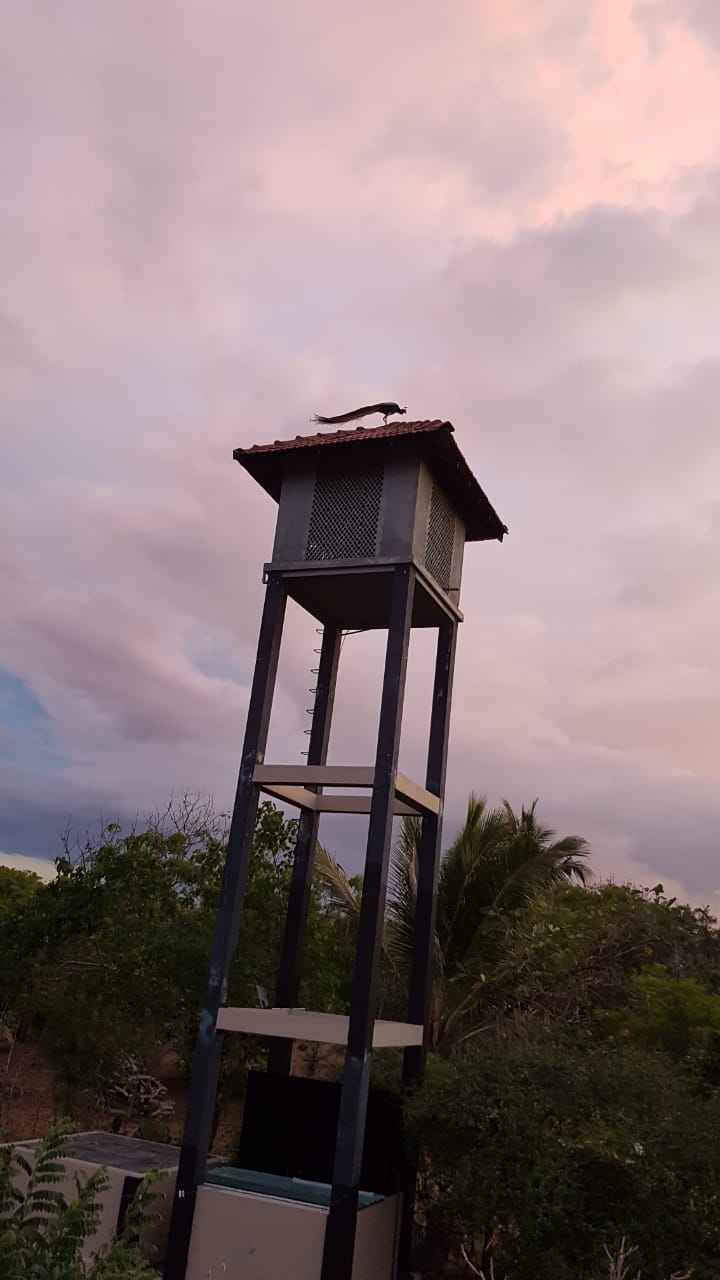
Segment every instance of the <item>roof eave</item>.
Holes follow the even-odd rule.
[[[412,438],[432,437],[437,441],[444,439],[451,448],[451,467],[459,462],[465,477],[466,487],[476,491],[467,493],[465,501],[459,500],[458,509],[466,522],[466,541],[502,541],[508,530],[492,506],[453,438],[454,429],[451,423],[436,420],[428,422],[426,431],[421,430],[389,437],[375,437],[385,448]],[[289,455],[297,457],[298,453],[313,456],[324,448],[343,448],[362,443],[364,448],[374,439],[372,429],[359,436],[352,430],[338,433],[343,438],[329,440],[323,437],[300,448],[294,441],[276,442],[267,448],[252,446],[246,449],[239,447],[233,450],[233,457],[277,503],[281,498],[283,464]],[[440,445],[440,454],[445,453],[445,446]]]

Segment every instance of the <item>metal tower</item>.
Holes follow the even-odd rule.
[[[397,1264],[392,1231],[383,1254],[380,1204],[393,1196],[362,1185],[372,1049],[392,1045],[404,1049],[403,1082],[407,1088],[421,1080],[425,1060],[443,797],[464,543],[502,538],[506,530],[459,451],[450,422],[422,421],[318,434],[235,451],[234,457],[279,505],[272,560],[263,568],[266,590],[239,775],[191,1081],[164,1280],[205,1275],[221,1257],[228,1278],[271,1275],[255,1252],[252,1267],[242,1259],[248,1220],[259,1240],[265,1218],[278,1250],[283,1237],[307,1241],[304,1260],[292,1253],[292,1272],[301,1280],[346,1280],[393,1275]],[[298,1158],[288,1154],[284,1165],[290,1177],[273,1184],[267,1173],[237,1170],[219,1186],[206,1172],[224,1035],[235,1031],[272,1037],[268,1088],[281,1090],[289,1075],[293,1039],[346,1046],[328,1187],[297,1178]],[[319,819],[324,812],[369,814],[364,880],[349,1017],[297,1010],[303,944]],[[300,815],[275,1002],[269,1010],[227,1007],[228,980],[237,942],[257,808],[261,791],[298,807]],[[351,629],[388,631],[375,762],[366,768],[326,764],[342,631]],[[301,604],[323,627],[306,765],[269,764],[265,752],[287,597]],[[416,911],[405,1023],[376,1020],[379,968],[393,817],[413,813],[421,819]],[[409,640],[412,627],[434,628],[437,644],[426,773],[422,786],[397,772]],[[401,1219],[400,1268],[407,1257],[412,1226],[414,1170],[404,1168],[393,1209],[394,1221]],[[374,1229],[362,1235],[366,1207]]]

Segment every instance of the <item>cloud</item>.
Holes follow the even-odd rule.
[[[402,106],[392,117],[369,151],[368,162],[382,163],[389,175],[399,170],[404,175],[407,166],[413,166],[418,177],[429,187],[436,182],[439,174],[454,174],[455,180],[466,181],[470,200],[496,202],[513,198],[537,196],[562,173],[567,161],[567,140],[565,131],[513,95],[504,100],[502,88],[493,78],[465,101],[432,101],[426,105],[421,127],[418,120],[417,103]]]
[[[225,0],[182,4],[126,5],[112,14],[82,2],[66,15],[29,2],[11,18],[12,64],[5,66],[0,135],[6,186],[0,220],[3,283],[1,436],[9,443],[0,480],[0,564],[4,608],[0,661],[41,709],[42,720],[4,724],[0,844],[23,853],[49,855],[70,813],[82,829],[104,812],[130,821],[184,787],[213,793],[222,809],[232,798],[276,509],[231,460],[232,447],[303,432],[311,414],[390,396],[415,414],[452,418],[462,448],[512,533],[503,545],[468,547],[445,830],[452,835],[471,787],[519,805],[539,795],[544,821],[593,839],[598,869],[643,868],[700,896],[714,894],[718,759],[712,733],[718,700],[718,478],[717,226],[720,198],[715,112],[717,66],[708,13],[692,5],[651,48],[631,0],[470,3],[372,2],[349,15],[332,4],[259,6],[250,15]],[[383,640],[364,635],[345,642],[332,751],[334,760],[372,760]],[[301,760],[317,638],[313,622],[290,610],[268,758]],[[407,772],[422,777],[432,657],[427,636],[413,638],[402,760]],[[335,846],[357,867],[364,825],[328,824]]]
[[[699,36],[703,42],[709,41],[710,45],[720,50],[720,15],[713,0],[661,0],[650,3],[645,0],[637,0],[635,7],[635,18],[641,29],[645,29],[655,48],[664,33],[664,28],[670,25],[670,30],[680,24],[684,25]]]
[[[0,312],[0,367],[9,372],[31,368],[36,364],[37,357],[34,341],[22,323],[10,316]]]
[[[521,234],[502,249],[492,242],[476,246],[454,259],[447,273],[447,285],[453,305],[472,323],[476,338],[493,350],[548,342],[562,329],[581,323],[586,330],[591,327],[593,311],[602,308],[602,324],[612,323],[613,313],[639,295],[646,299],[667,296],[673,285],[701,271],[689,248],[671,234],[663,217],[656,210],[638,211],[598,205],[560,221],[556,225]]]
[[[25,872],[32,872],[45,881],[52,879],[55,873],[53,864],[45,860],[11,853],[0,852],[0,865],[8,867]]]
[[[716,47],[720,48],[720,16],[716,7],[711,0],[682,0],[678,7],[680,16],[696,29],[700,35],[709,39]]]

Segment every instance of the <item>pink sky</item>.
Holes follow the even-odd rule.
[[[6,17],[0,107],[0,365],[2,629],[0,635],[0,847],[6,854],[52,856],[65,821],[144,812],[185,787],[212,793],[222,809],[232,796],[275,507],[230,460],[233,446],[305,431],[310,415],[389,397],[408,405],[411,417],[445,417],[512,534],[505,544],[468,548],[445,833],[452,835],[470,787],[518,805],[538,797],[545,822],[590,838],[597,872],[665,884],[700,902],[720,895],[715,835],[720,817],[720,370],[717,305],[720,280],[720,7],[709,0],[452,0],[373,0],[352,10],[325,0],[251,5],[219,0],[52,4],[29,0]],[[272,728],[274,757],[300,758],[314,636],[312,625],[293,619]],[[360,637],[345,644],[334,758],[370,760],[374,726],[357,686],[378,639]],[[418,773],[430,675],[424,638],[414,650],[403,752]],[[329,839],[352,862],[361,838],[333,827]]]

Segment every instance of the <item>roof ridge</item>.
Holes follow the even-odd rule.
[[[269,444],[255,444],[234,450],[234,458],[253,453],[261,453],[309,447],[318,447],[332,443],[346,443],[352,440],[369,440],[386,439],[408,435],[436,432],[445,429],[454,434],[454,426],[448,421],[437,418],[411,421],[393,421],[375,427],[359,426],[325,432],[316,432],[306,436],[297,435],[293,438],[283,440],[277,439]]]

